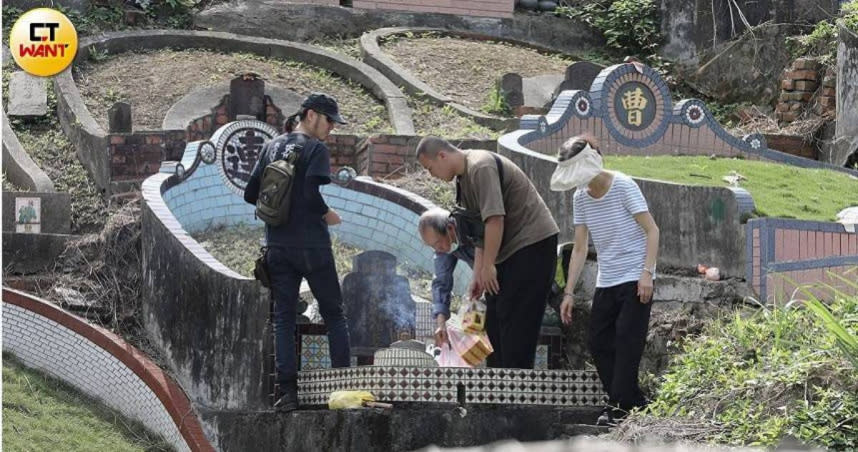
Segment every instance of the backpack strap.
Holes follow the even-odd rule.
[[[492,155],[496,163],[498,172],[499,179],[499,183],[501,188],[501,194],[503,191],[503,186],[504,172],[502,162],[498,155],[493,152]],[[456,204],[461,206],[461,190],[460,179],[458,175],[456,178]]]

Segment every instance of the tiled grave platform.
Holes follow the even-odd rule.
[[[466,404],[541,405],[558,406],[597,406],[605,403],[605,397],[596,373],[592,371],[466,368],[415,368],[368,366],[361,366],[345,369],[323,369],[299,372],[299,403],[305,406],[325,405],[331,392],[341,390],[364,390],[372,392],[378,400],[388,402],[456,403],[462,395]]]

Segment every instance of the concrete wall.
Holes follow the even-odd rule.
[[[832,18],[839,10],[839,0],[739,0],[735,2],[724,0],[661,0],[659,5],[661,13],[661,29],[665,39],[661,53],[668,58],[691,64],[705,61],[700,59],[702,52],[730,40],[747,29],[739,15],[740,11],[751,26],[756,26],[768,21],[780,24],[794,23],[801,24],[811,24]]]
[[[514,0],[474,0],[466,1],[440,0],[417,2],[406,0],[353,0],[352,7],[360,9],[373,9],[427,13],[438,13],[455,15],[495,17],[502,18],[512,17],[514,6]]]
[[[556,17],[551,14],[515,14],[510,18],[493,18],[433,13],[415,13],[335,7],[297,5],[271,0],[243,1],[238,8],[235,3],[216,5],[195,16],[195,25],[214,30],[225,31],[247,35],[302,41],[310,41],[328,36],[358,37],[365,32],[386,27],[427,27],[482,34],[491,37],[518,40],[546,47],[556,51],[571,53],[584,52],[604,44],[604,38],[584,23]],[[426,2],[408,1],[412,6]]]
[[[160,435],[177,451],[210,451],[215,450],[203,434],[200,423],[181,389],[145,355],[109,331],[93,326],[47,302],[4,287],[2,308],[3,351],[12,353],[25,365],[59,379],[143,425],[150,431]]]
[[[848,31],[841,24],[839,32],[839,39],[837,55],[837,82],[836,105],[840,106],[837,110],[836,122],[835,141],[832,154],[830,159],[832,164],[844,165],[851,155],[858,162],[858,109],[849,107],[858,105],[858,36]]]
[[[159,173],[148,178],[143,184],[142,239],[143,290],[143,320],[148,335],[164,354],[170,368],[192,401],[199,406],[215,409],[263,409],[270,406],[269,395],[273,390],[269,357],[272,353],[271,328],[268,323],[270,307],[268,294],[255,280],[239,275],[216,260],[191,238],[164,202],[160,194],[174,182],[169,174]]]
[[[790,300],[796,288],[801,285],[822,283],[831,285],[848,294],[858,294],[858,287],[844,283],[838,276],[849,281],[858,282],[858,233],[845,230],[842,224],[834,223],[765,218],[748,221],[747,251],[753,264],[748,267],[746,279],[765,302],[786,302]],[[810,290],[821,299],[831,299],[834,295],[830,290],[815,287]],[[799,294],[799,298],[803,298],[805,294]]]
[[[0,121],[2,121],[2,155],[6,177],[15,186],[29,191],[50,192],[55,191],[54,184],[47,175],[29,156],[20,143],[10,124],[3,108],[0,112]]]

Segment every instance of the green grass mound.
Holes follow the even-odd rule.
[[[638,439],[654,435],[664,438],[716,442],[723,444],[773,446],[786,437],[793,437],[803,442],[836,450],[858,450],[858,305],[858,297],[843,296],[826,307],[803,292],[799,297],[814,300],[807,303],[794,302],[785,306],[736,311],[732,316],[712,323],[700,337],[690,338],[661,380],[648,413],[632,415],[615,434],[620,439]]]
[[[858,179],[847,174],[830,170],[808,169],[774,163],[726,158],[660,156],[650,157],[626,156],[606,156],[605,165],[608,169],[620,171],[631,176],[699,186],[730,186],[723,178],[737,173],[742,176],[738,185],[751,193],[756,205],[757,213],[761,216],[823,221],[834,221],[837,213],[847,207],[858,205]]]
[[[36,451],[45,450],[80,451],[168,451],[173,449],[159,438],[147,432],[138,424],[123,417],[113,410],[78,392],[64,383],[23,366],[10,355],[4,354],[2,367],[3,397],[2,409],[3,429],[2,449],[10,451]]]

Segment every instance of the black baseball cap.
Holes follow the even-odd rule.
[[[302,103],[301,107],[311,109],[326,116],[331,120],[340,124],[347,124],[347,122],[340,116],[337,101],[332,97],[323,93],[312,93]]]

